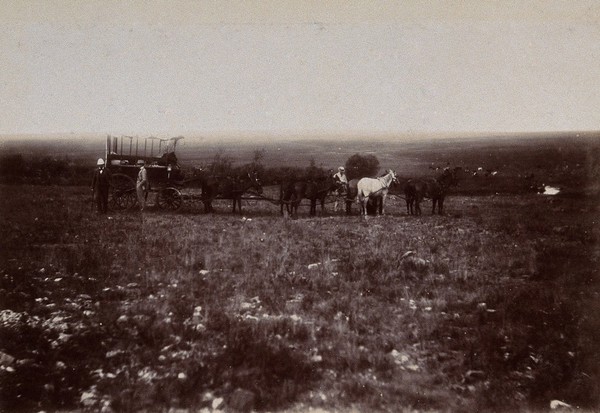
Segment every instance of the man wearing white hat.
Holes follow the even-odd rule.
[[[347,187],[348,181],[347,177],[345,173],[345,168],[342,166],[341,165],[338,169],[338,171],[335,175],[334,173],[334,178]]]
[[[93,197],[96,202],[98,213],[105,214],[108,212],[108,200],[110,181],[110,176],[109,172],[105,167],[105,161],[100,157],[97,161],[97,168],[94,173],[92,184],[91,188],[93,192]]]
[[[344,167],[340,166],[337,173],[333,175],[333,178],[340,183],[337,193],[336,199],[334,205],[334,212],[337,211],[338,201],[339,198],[344,198],[347,192],[348,182],[347,176],[346,176]]]

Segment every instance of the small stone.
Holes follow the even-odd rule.
[[[239,388],[237,388],[231,395],[229,400],[228,407],[235,411],[247,413],[246,412],[251,412],[254,408],[256,396],[253,392]]]
[[[16,359],[12,356],[6,353],[2,352],[0,352],[0,365],[4,365],[4,366],[12,364],[15,360]]]
[[[463,382],[466,383],[471,383],[485,379],[485,374],[483,371],[479,370],[470,370],[465,373]]]
[[[212,408],[215,409],[219,409],[223,406],[224,400],[223,398],[219,397],[212,400]]]
[[[413,251],[408,251],[402,255],[400,259],[404,259],[410,256],[415,254],[415,252]]]
[[[189,413],[190,411],[189,409],[181,408],[177,408],[171,407],[168,411],[168,413]]]
[[[80,401],[84,407],[91,407],[95,405],[97,402],[97,396],[95,392],[90,391],[88,392],[83,392],[80,398]]]

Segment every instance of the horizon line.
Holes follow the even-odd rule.
[[[83,139],[105,137],[109,135],[119,137],[123,136],[144,137],[172,137],[181,136],[185,138],[207,140],[225,139],[232,140],[273,140],[331,140],[345,139],[349,140],[372,139],[421,139],[432,138],[436,139],[461,138],[478,138],[513,137],[553,136],[569,134],[584,135],[600,135],[600,130],[567,130],[545,131],[491,131],[453,131],[431,132],[414,131],[400,132],[320,132],[316,131],[280,133],[268,132],[219,132],[211,133],[192,131],[185,133],[133,133],[81,132],[18,133],[0,133],[0,140],[31,139],[37,140],[47,138],[56,138],[60,139],[75,138]]]

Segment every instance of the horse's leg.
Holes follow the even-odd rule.
[[[437,200],[436,198],[432,198],[432,215],[435,214]]]
[[[443,209],[444,197],[440,197],[439,201],[438,202],[438,211],[439,215],[442,215],[443,213]]]
[[[285,196],[281,190],[280,193],[280,213],[283,217],[284,213],[284,205],[286,201],[285,198]]]
[[[387,195],[385,194],[383,194],[379,200],[380,203],[379,208],[379,214],[381,215],[385,215],[385,210],[384,206]]]
[[[294,216],[295,212],[297,213],[297,210],[298,206],[296,202],[295,196],[292,195],[292,196],[289,201],[288,206],[289,212],[291,216]]]
[[[293,195],[290,201],[291,201],[290,206],[291,204],[291,214],[293,217],[297,217],[297,213],[299,205],[301,201],[301,198],[297,199],[298,198],[294,195]]]
[[[363,212],[362,199],[359,194],[356,199],[356,201],[359,205],[360,213],[360,215],[363,215]]]
[[[359,200],[361,208],[361,216],[367,216],[367,207],[369,199],[369,197],[367,196],[363,196],[361,200],[359,195]]]

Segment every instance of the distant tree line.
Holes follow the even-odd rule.
[[[91,176],[92,171],[88,165],[74,162],[67,156],[59,159],[47,156],[27,158],[20,154],[10,154],[0,157],[0,183],[9,184],[27,184],[50,185],[89,185],[91,180]]]
[[[0,157],[0,183],[7,184],[62,185],[80,186],[90,184],[93,172],[94,166],[73,161],[67,156],[60,158],[47,156],[25,157],[21,154],[7,154]],[[251,171],[257,171],[264,185],[275,185],[285,180],[302,179],[320,179],[330,174],[337,172],[337,168],[333,169],[324,168],[316,165],[314,159],[309,160],[309,165],[303,168],[290,166],[267,167],[263,164],[264,150],[255,150],[252,161],[239,165],[235,165],[233,159],[220,150],[215,154],[210,164],[201,168],[195,167],[182,167],[185,176],[190,178],[199,173],[206,173],[219,176],[233,176],[247,173]],[[379,162],[374,155],[366,155],[354,154],[346,161],[345,166],[348,179],[352,179],[367,176],[376,176],[379,169]]]

